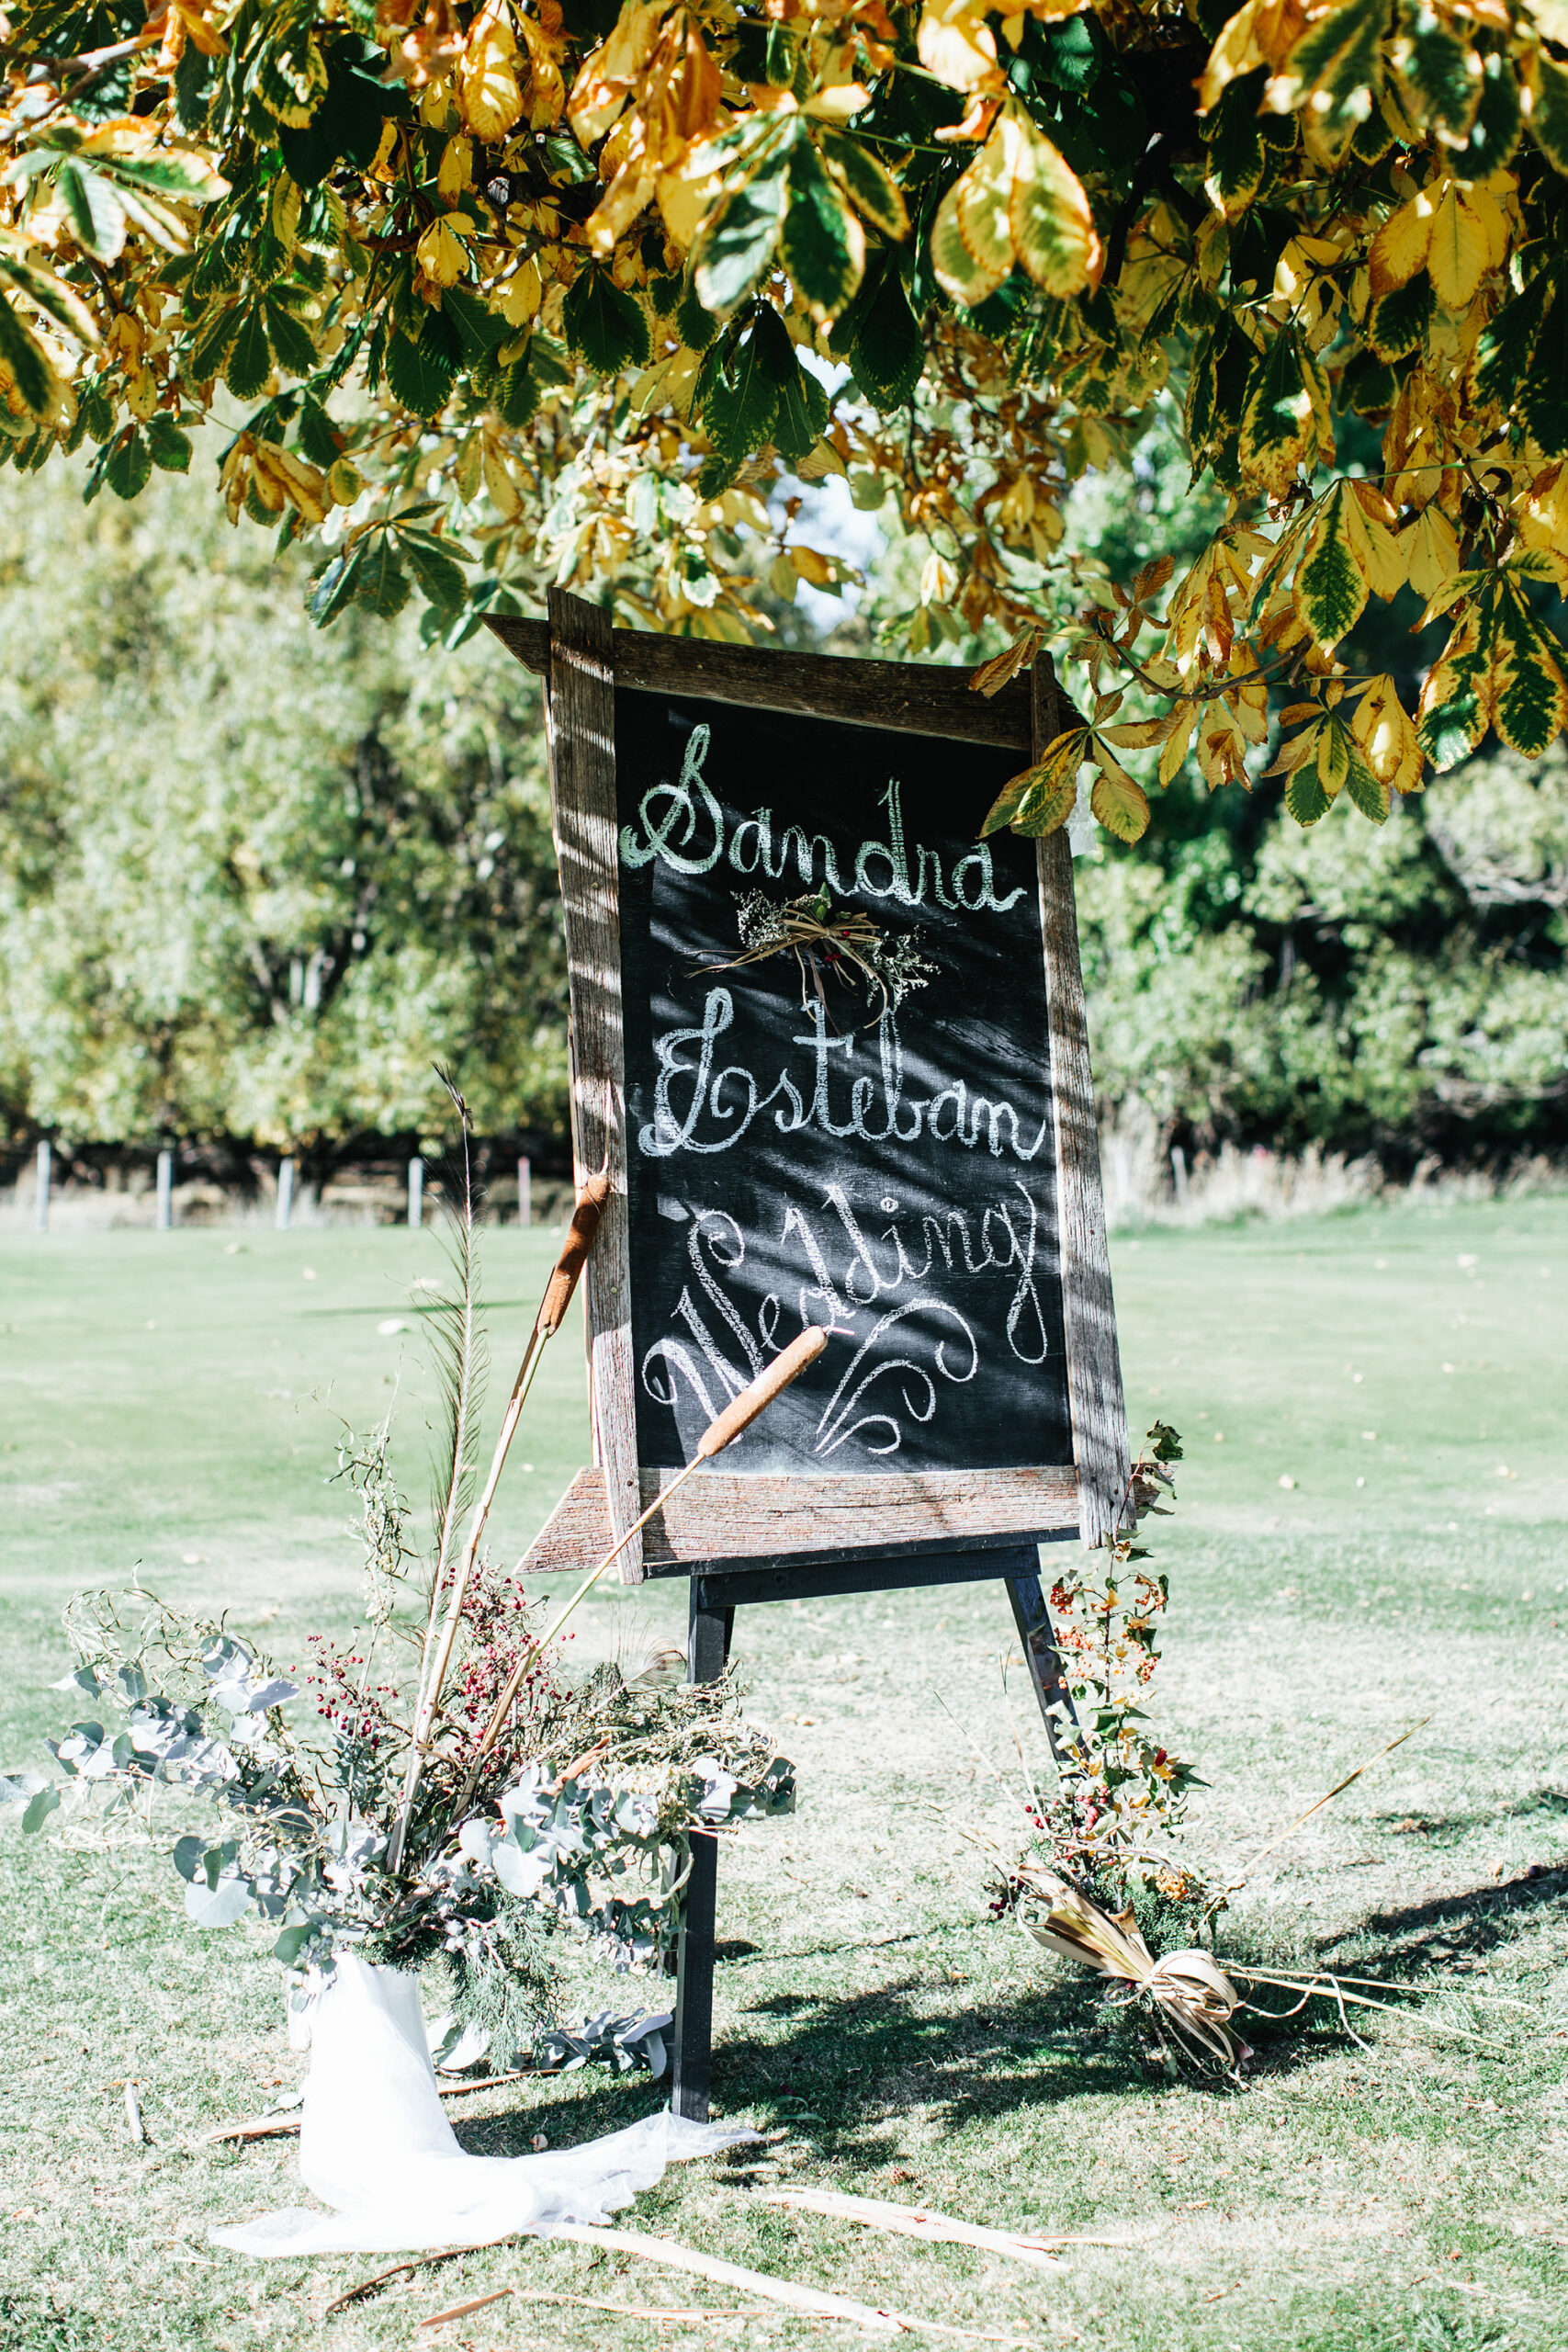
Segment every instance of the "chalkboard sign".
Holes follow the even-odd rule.
[[[818,718],[787,721],[714,703],[621,695],[615,721],[636,1436],[641,1463],[680,1467],[711,1418],[807,1323],[826,1323],[836,1335],[826,1354],[743,1438],[725,1466],[735,1472],[953,1472],[1071,1460],[1055,1217],[1055,1138],[1034,847],[1012,835],[976,844],[976,822],[1013,769],[1011,758]],[[801,900],[829,934],[742,963],[748,934],[767,950]],[[850,961],[831,937],[850,915],[887,979]]]
[[[529,1557],[534,1568],[576,1561],[629,1524],[689,1459],[704,1426],[807,1322],[831,1326],[829,1351],[715,1469],[689,1481],[633,1548],[630,1573],[708,1562],[1010,1541],[1108,1524],[1126,1461],[1066,845],[976,836],[986,808],[1031,754],[1049,673],[987,704],[953,673],[611,634],[604,615],[562,596],[548,624],[495,623],[513,650],[547,669],[552,785],[571,983],[574,1142],[581,1170],[609,1163],[615,1190],[587,1278],[597,1467],[580,1476]]]

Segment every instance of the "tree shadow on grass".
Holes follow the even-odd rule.
[[[1437,1963],[1461,1956],[1472,1959],[1491,1955],[1515,1939],[1521,1926],[1557,1914],[1568,1920],[1568,1865],[1558,1865],[1461,1894],[1374,1913],[1319,1947],[1325,1961],[1339,1951],[1376,1939],[1402,1972],[1424,1962]],[[1441,1977],[1434,1976],[1434,1990],[1440,1987]]]
[[[1370,1815],[1370,1826],[1385,1832],[1420,1835],[1437,1850],[1457,1844],[1471,1834],[1511,1822],[1535,1823],[1544,1827],[1568,1819],[1568,1793],[1551,1787],[1542,1787],[1511,1803],[1471,1811],[1454,1811],[1437,1815],[1383,1813]]]

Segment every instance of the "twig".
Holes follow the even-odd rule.
[[[124,2088],[124,2102],[128,2126],[132,2143],[144,2145],[149,2140],[133,2085],[128,2081]]]
[[[739,2316],[762,2317],[767,2315],[750,2307],[734,2310],[628,2305],[528,2286],[507,2286],[469,2300],[419,2322],[421,2329],[434,2328],[512,2296],[524,2300],[598,2310],[624,2316],[691,2323],[714,2323]]]
[[[207,2143],[241,2143],[274,2136],[287,2136],[299,2132],[301,2117],[294,2113],[286,2116],[265,2117],[217,2129],[204,2135]],[[468,2081],[437,2086],[438,2097],[449,2098],[491,2089],[533,2077],[550,2069],[525,2067]]]
[[[1285,1841],[1315,1813],[1360,1777],[1371,1766],[1399,1747],[1432,1719],[1428,1714],[1363,1762],[1302,1813],[1289,1826],[1269,1841],[1251,1858],[1242,1877],[1223,1889],[1206,1907],[1205,1917],[1213,1914],[1231,1893],[1236,1892],[1247,1883],[1247,1876],[1261,1860]]]
[[[557,2224],[547,2234],[593,2245],[605,2245],[703,2277],[815,2315],[847,2320],[887,2335],[921,2330],[961,2340],[1019,2345],[1025,2341],[993,2332],[968,2330],[888,2309],[874,2308],[849,2298],[833,2295],[710,2257],[676,2243],[638,2233],[579,2224]]]
[[[388,2281],[423,2267],[438,2265],[477,2249],[465,2245],[410,2256],[357,2283],[327,2305],[322,2313],[323,2319],[356,2301]],[[491,2241],[495,2245],[503,2241]]]
[[[807,2210],[927,2241],[963,2244],[1002,2254],[1040,2268],[1059,2270],[1066,2267],[1051,2250],[1066,2240],[1029,2235],[972,2224],[931,2210],[827,2190],[807,2189],[751,2192],[762,2203]]]

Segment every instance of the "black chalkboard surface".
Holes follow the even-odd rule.
[[[726,1457],[734,1473],[972,1472],[1072,1460],[1056,1229],[1055,1148],[1036,851],[1010,833],[978,843],[978,820],[1020,761],[1010,752],[713,702],[622,691],[615,699],[617,845],[637,1453],[643,1465],[681,1466],[707,1421],[807,1322],[834,1328],[829,1350]],[[935,967],[896,1005],[820,958],[805,970],[790,950],[740,967],[742,902],[783,905],[827,888],[829,922],[856,910]]]

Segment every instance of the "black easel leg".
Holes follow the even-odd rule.
[[[1063,1709],[1068,1726],[1075,1721],[1038,1569],[1006,1578],[1009,1597],[1033,1688],[1043,1718],[1054,1759],[1059,1767],[1062,1760]]]
[[[700,1836],[693,1840],[691,1868],[682,1905],[678,1934],[671,2100],[672,2112],[695,2120],[707,2120],[709,2111],[716,1883],[716,1838]],[[728,1660],[735,1614],[733,1608],[707,1609],[701,1606],[699,1579],[692,1579],[688,1656],[690,1679],[694,1684],[716,1680]]]

